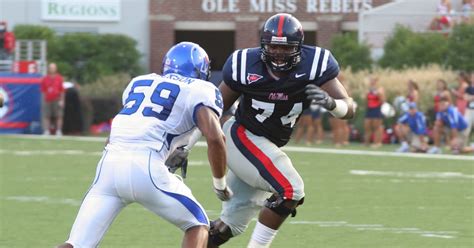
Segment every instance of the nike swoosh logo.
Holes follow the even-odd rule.
[[[301,74],[295,74],[295,78],[299,78],[307,74],[305,73]]]

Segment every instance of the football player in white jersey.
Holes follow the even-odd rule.
[[[209,75],[209,60],[205,51],[199,45],[189,42],[182,42],[171,48],[163,59],[163,76],[154,73],[137,77],[132,80],[123,93],[123,108],[113,121],[111,135],[98,164],[95,178],[83,201],[67,241],[60,248],[96,247],[119,212],[130,203],[136,202],[173,224],[185,232],[181,247],[205,247],[207,243],[209,221],[204,209],[193,196],[190,189],[165,167],[165,162],[172,152],[188,144],[191,134],[197,127],[206,139],[208,146],[208,155],[213,177],[214,190],[220,200],[227,201],[233,193],[227,188],[225,179],[226,165],[226,156],[224,135],[218,122],[222,112],[223,104],[220,92],[212,83],[207,82]]]

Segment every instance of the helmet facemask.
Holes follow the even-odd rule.
[[[300,62],[301,58],[300,53],[301,55],[301,49],[298,44],[294,45],[288,44],[289,45],[277,44],[271,44],[262,42],[261,48],[262,52],[261,59],[274,71],[286,71],[290,70]]]

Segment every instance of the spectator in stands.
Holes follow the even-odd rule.
[[[407,88],[408,92],[406,97],[409,103],[410,102],[414,102],[418,104],[419,102],[419,87],[417,83],[413,80],[410,79],[408,82]]]
[[[64,101],[65,97],[63,83],[63,77],[58,73],[56,64],[51,62],[48,66],[48,72],[46,76],[42,79],[41,84],[41,89],[43,101],[42,100],[43,106],[42,110],[43,112],[43,123],[44,135],[50,135],[50,130],[54,128],[57,136],[61,136],[62,134],[63,115]],[[51,125],[51,121],[52,117],[55,121],[55,125]]]
[[[445,30],[450,28],[452,24],[451,22],[452,22],[450,15],[452,11],[452,7],[451,2],[450,0],[440,0],[440,1],[436,9],[437,13],[437,15],[432,21],[430,25],[430,29],[433,30]]]
[[[321,144],[323,137],[323,130],[321,120],[321,111],[320,106],[312,103],[308,109],[304,110],[298,122],[297,127],[295,134],[295,143],[299,143],[303,136],[306,140],[306,145],[311,145],[315,138],[315,131],[316,133],[316,140],[317,144]]]
[[[461,23],[465,23],[468,24],[472,23],[473,15],[474,4],[474,0],[463,0],[462,4],[461,13]]]
[[[470,137],[472,128],[473,128],[474,124],[474,72],[471,73],[470,85],[466,88],[464,96],[464,98],[467,102],[467,108],[466,108],[464,116],[467,122],[468,127],[467,128],[468,137]]]
[[[14,50],[15,46],[15,37],[13,32],[9,32],[7,28],[7,23],[5,22],[0,22],[0,60],[6,60],[10,59]]]
[[[464,153],[473,151],[474,149],[471,147],[466,146],[468,140],[467,127],[467,122],[458,110],[450,103],[448,98],[444,97],[440,99],[440,105],[439,103],[440,111],[437,115],[435,125],[433,132],[434,146],[429,149],[427,153],[442,153],[440,148],[440,136],[442,128],[447,128],[450,133],[450,138],[448,144],[450,148],[453,153]]]
[[[381,110],[381,106],[385,100],[385,95],[384,90],[378,83],[378,78],[372,77],[369,83],[369,91],[366,96],[367,102],[367,107],[365,116],[364,127],[365,131],[364,134],[364,142],[367,146],[371,143],[371,139],[373,135],[373,143],[372,147],[377,148],[382,145],[383,125],[383,116]]]
[[[452,102],[451,95],[447,85],[447,83],[446,81],[442,79],[438,79],[436,86],[436,93],[433,99],[434,101],[434,109],[435,113],[439,112],[440,111],[439,104],[440,101],[443,97],[448,99],[449,102]]]
[[[414,102],[410,102],[408,112],[404,114],[399,118],[395,127],[395,132],[397,136],[401,143],[401,146],[397,150],[397,152],[426,152],[428,146],[426,136],[426,121],[425,117],[423,113],[417,109],[417,104]]]
[[[468,86],[470,85],[469,80],[469,74],[465,72],[460,72],[458,75],[457,79],[458,83],[457,87],[455,89],[451,89],[452,94],[456,97],[456,106],[461,114],[464,114],[467,105],[467,101],[464,98],[465,91]]]

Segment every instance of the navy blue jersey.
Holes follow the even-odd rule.
[[[335,59],[328,50],[319,47],[303,46],[301,52],[301,61],[285,76],[277,79],[261,59],[261,48],[252,48],[235,51],[227,60],[223,69],[223,82],[234,91],[241,93],[241,100],[235,115],[237,121],[254,134],[266,137],[279,147],[285,145],[289,140],[293,127],[303,110],[309,107],[310,103],[306,98],[305,86],[311,83],[320,86],[337,76],[339,72],[339,65]]]

